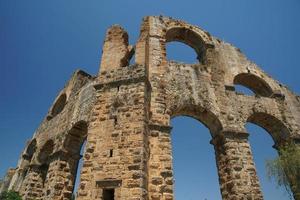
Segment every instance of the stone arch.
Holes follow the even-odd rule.
[[[239,85],[241,85],[251,90],[254,94],[265,97],[270,97],[273,93],[273,91],[269,84],[263,79],[251,73],[240,73],[234,77],[233,83]]]
[[[252,131],[250,126],[247,127],[247,131],[249,131],[251,139],[249,144],[252,154],[254,158],[253,161],[255,165],[258,180],[260,181],[260,186],[262,194],[267,195],[265,188],[278,188],[278,186],[270,182],[266,183],[267,171],[261,163],[265,160],[266,157],[272,157],[280,155],[279,149],[284,145],[291,140],[291,132],[288,127],[288,124],[281,119],[280,116],[275,115],[271,113],[258,111],[251,114],[247,119],[247,125],[255,125],[258,127],[252,127]],[[268,149],[261,153],[261,145],[265,145],[265,148]],[[261,130],[258,129],[265,129]]]
[[[270,114],[261,112],[256,112],[254,113],[248,117],[247,122],[249,122],[257,125],[261,127],[267,131],[271,136],[275,144],[275,146],[280,144],[288,140],[291,134],[288,128],[287,127],[281,120],[274,116]]]
[[[34,160],[34,158],[37,148],[37,142],[35,138],[30,141],[28,141],[27,145],[24,150],[22,155],[22,159],[20,160],[15,174],[13,175],[12,180],[9,187],[9,190],[12,190],[19,191],[30,169],[30,165],[32,160]]]
[[[66,138],[64,142],[64,149],[68,152],[66,153],[70,153],[73,155],[79,154],[82,145],[86,139],[87,136],[88,126],[87,122],[83,121],[78,121],[80,122],[75,123],[72,127],[68,132]]]
[[[40,150],[38,158],[39,163],[38,170],[39,175],[40,179],[40,183],[42,187],[43,196],[47,199],[63,198],[67,199],[71,199],[75,181],[78,162],[81,157],[80,152],[81,147],[86,138],[88,124],[84,121],[79,121],[74,124],[71,127],[66,133],[62,144],[59,143],[58,146],[54,146],[53,140],[48,140],[43,146]],[[52,190],[54,186],[55,190]]]
[[[177,110],[170,115],[171,119],[172,118],[179,116],[185,116],[193,118],[204,124],[209,130],[212,136],[213,136],[219,133],[223,128],[223,126],[216,114],[209,110],[201,107],[199,106],[193,106],[189,105],[189,106],[182,108],[179,109],[181,110]]]
[[[37,148],[37,143],[36,139],[33,139],[33,141],[32,139],[26,149],[25,153],[23,154],[23,158],[29,162],[31,162],[31,161],[33,157],[35,152],[36,152]]]
[[[43,164],[47,164],[49,163],[49,159],[54,150],[54,141],[52,140],[48,140],[42,147],[40,150],[39,154],[38,155],[38,160],[43,166]]]
[[[184,27],[170,27],[166,32],[165,37],[166,43],[175,41],[177,42],[181,42],[189,46],[194,49],[197,55],[197,59],[201,62],[203,61],[203,58],[205,54],[205,44],[201,36],[191,29]]]
[[[159,123],[155,124],[151,124],[150,129],[149,146],[150,150],[149,161],[148,159],[149,167],[149,186],[155,189],[157,185],[162,186],[159,188],[166,188],[159,191],[152,191],[151,193],[157,192],[157,196],[159,194],[161,199],[167,196],[169,200],[173,193],[173,186],[174,182],[173,165],[171,134],[170,120],[178,116],[186,116],[196,120],[208,128],[211,134],[212,139],[218,131],[222,129],[222,124],[214,110],[212,109],[205,108],[199,105],[197,105],[190,99],[186,100],[184,104],[183,101],[169,102],[169,108],[165,111],[165,116],[168,121],[166,124]],[[157,163],[160,167],[159,169],[155,163]]]
[[[29,170],[29,167],[31,162],[34,158],[34,154],[36,153],[37,147],[37,143],[36,139],[32,139],[34,140],[31,140],[25,151],[23,155],[24,162],[22,163],[21,180],[24,180]]]
[[[180,192],[184,193],[190,190],[198,190],[202,200],[203,197],[220,199],[220,196],[212,197],[205,196],[205,189],[211,189],[215,195],[220,195],[218,176],[218,172],[216,164],[214,146],[210,143],[213,137],[211,129],[204,122],[203,118],[212,114],[205,113],[199,120],[199,117],[182,114],[177,116],[173,116],[171,120],[172,121],[171,142],[172,154],[173,176],[175,187],[174,194],[177,199]],[[176,175],[176,172],[181,172],[188,170],[188,172],[181,178]],[[185,182],[191,179],[188,178],[193,178],[193,184],[187,183]],[[187,190],[181,190],[178,186],[183,186]],[[210,172],[206,173],[204,172],[209,166]],[[176,167],[182,165],[180,170],[176,169]],[[220,123],[216,117],[216,124]],[[187,166],[186,163],[188,163],[192,166]],[[182,195],[179,199],[184,198]],[[188,144],[188,146],[180,144]],[[213,124],[209,123],[210,127]],[[176,123],[183,123],[180,125]],[[179,141],[178,138],[182,138]],[[179,148],[182,151],[178,151]],[[181,152],[177,154],[176,152]]]
[[[54,141],[50,139],[44,144],[40,150],[37,158],[39,163],[39,167],[38,165],[39,171],[39,175],[41,178],[42,183],[43,187],[45,186],[48,172],[49,171],[49,167],[51,162],[51,155],[53,154],[55,146]]]
[[[68,172],[70,173],[67,179],[69,179],[64,182],[68,182],[69,187],[65,189],[68,190],[71,194],[74,192],[75,188],[75,182],[78,177],[77,176],[77,171],[80,170],[79,164],[81,157],[82,159],[81,150],[86,140],[88,131],[88,124],[87,122],[82,120],[75,123],[68,132],[66,136],[65,140],[63,144],[64,151],[66,151],[66,154],[68,158],[66,160],[66,168],[68,168]]]
[[[60,95],[55,102],[51,110],[50,114],[50,118],[47,119],[50,119],[54,117],[60,113],[61,113],[65,106],[67,101],[67,95],[64,93]]]

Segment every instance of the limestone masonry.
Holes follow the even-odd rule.
[[[200,28],[172,18],[150,16],[143,19],[139,39],[135,45],[128,44],[128,35],[124,29],[117,25],[112,26],[107,32],[104,43],[99,75],[93,76],[80,70],[76,71],[55,99],[54,103],[22,153],[16,168],[9,170],[1,185],[0,192],[8,189],[18,191],[25,200],[71,200],[82,144],[86,141],[77,200],[174,200],[174,191],[170,118],[181,115],[190,116],[205,124],[210,131],[214,148],[219,177],[220,188],[223,200],[259,200],[263,199],[245,127],[246,122],[251,122],[265,128],[273,138],[275,149],[286,142],[293,141],[298,144],[300,140],[300,98],[268,75],[243,55],[239,49],[214,37]],[[198,56],[199,63],[195,64],[178,63],[166,60],[166,43],[174,41],[182,42],[193,48]],[[235,91],[235,85],[242,85],[252,90],[256,95],[244,95]],[[136,64],[129,65],[129,61],[134,55]],[[294,194],[296,199],[300,200],[300,194]]]

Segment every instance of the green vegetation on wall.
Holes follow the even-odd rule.
[[[6,191],[1,194],[0,195],[0,200],[22,200],[22,199],[18,192],[12,191]]]

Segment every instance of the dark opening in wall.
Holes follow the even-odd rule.
[[[109,153],[109,157],[113,157],[113,149],[110,149]]]
[[[36,145],[36,141],[35,139],[31,141],[26,150],[26,152],[24,156],[23,157],[30,162],[31,161],[34,154],[37,148]]]
[[[50,157],[52,154],[54,150],[54,144],[53,140],[48,140],[43,146],[40,150],[40,152],[38,156],[38,160],[41,164],[39,168],[41,177],[42,179],[43,187],[47,181],[47,177],[49,166],[51,161]]]
[[[25,168],[21,175],[22,177],[22,179],[23,181],[28,173],[29,169],[27,168],[26,170]]]
[[[45,184],[49,168],[49,164],[44,164],[40,166],[41,175],[43,183],[43,186]]]
[[[103,193],[102,197],[103,195],[103,200],[114,200],[115,199],[114,195],[115,197],[115,189],[103,189]]]
[[[38,159],[40,163],[44,164],[49,162],[49,158],[50,156],[53,152],[54,148],[54,144],[53,140],[48,140],[44,145],[40,151],[39,156],[38,154]]]
[[[62,94],[57,100],[52,108],[50,115],[52,115],[47,118],[50,119],[54,117],[61,112],[64,108],[66,103],[66,98],[67,100],[66,94]]]
[[[87,136],[87,132],[88,126],[86,122],[84,121],[80,121],[76,123],[75,123],[68,133],[66,138],[64,142],[64,146],[67,151],[73,155],[80,155],[80,152],[85,141]]]
[[[114,121],[114,125],[115,127],[118,123],[118,121],[117,116],[115,116],[113,117]]]

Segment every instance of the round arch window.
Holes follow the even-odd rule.
[[[59,97],[52,108],[51,113],[51,117],[54,117],[60,113],[61,113],[65,106],[67,97],[66,98],[66,94],[63,94],[59,96]]]
[[[197,56],[196,59],[200,62],[202,62],[204,58],[205,50],[206,50],[204,42],[200,35],[199,35],[194,31],[190,29],[183,27],[174,27],[167,30],[166,35],[166,43],[175,42],[179,42],[189,46],[194,50]]]
[[[273,93],[272,89],[271,88],[267,83],[266,81],[259,77],[253,74],[249,73],[242,73],[235,76],[233,83],[234,81],[234,84],[243,86],[251,90],[254,94],[264,97],[270,97]]]

